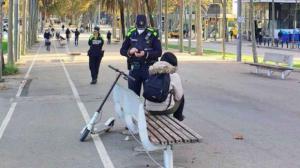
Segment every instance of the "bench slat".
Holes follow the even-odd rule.
[[[167,144],[167,139],[164,137],[158,132],[157,131],[154,127],[147,122],[147,128],[148,132],[150,129],[150,131],[154,137],[158,139],[159,143],[159,144],[163,145]],[[153,144],[154,143],[156,142],[152,141],[153,137],[150,138],[150,139],[150,140]],[[151,136],[149,133],[148,136]]]
[[[156,132],[154,128],[150,125],[148,124],[147,126],[148,136],[151,142],[155,144],[163,144],[163,142],[158,139],[160,138],[156,137],[160,135],[155,135],[155,131]]]
[[[168,119],[165,115],[161,115],[159,116],[155,116],[156,118],[160,118],[161,123],[162,122],[168,127],[178,136],[182,139],[184,143],[188,143],[188,142],[192,141],[192,139],[185,135],[181,128],[179,127],[174,126],[173,124],[167,121]]]
[[[191,143],[200,141],[198,139],[198,138],[182,127],[185,127],[181,124],[183,123],[177,120],[178,119],[173,118],[173,121],[170,116],[165,116],[166,120],[173,125],[180,131],[184,133],[187,137],[189,137]]]
[[[176,128],[178,133],[179,131],[182,135],[182,136],[186,137],[186,140],[187,138],[189,142],[194,142],[198,140],[192,135],[180,126],[179,127],[178,122],[173,122],[175,121],[171,120],[169,116],[162,116],[165,120],[167,122],[175,128]]]
[[[153,132],[162,143],[163,144],[165,144],[164,142],[168,143],[167,144],[171,144],[175,143],[172,137],[170,137],[167,133],[166,131],[161,128],[154,122],[150,119],[151,118],[145,117],[148,119],[146,119],[148,124],[152,126],[154,128],[153,131],[155,132]]]
[[[168,135],[173,138],[173,140],[177,143],[183,142],[183,139],[182,138],[177,136],[177,134],[175,134],[173,130],[169,129],[169,127],[163,123],[160,119],[160,117],[156,117],[152,115],[148,115],[149,118],[151,119],[157,124],[166,132],[167,132]]]
[[[293,61],[293,56],[283,54],[275,53],[265,53],[264,56],[264,63],[269,62],[273,62],[282,64],[286,64],[290,67],[292,67]]]
[[[170,119],[176,123],[177,125],[181,127],[197,139],[197,142],[200,142],[203,138],[197,133],[188,127],[183,123],[181,122],[179,123],[178,119],[176,122],[176,119],[169,117],[169,119]]]
[[[293,68],[286,67],[273,65],[264,64],[258,63],[245,63],[253,66],[258,66],[268,68],[275,69],[283,71],[288,70],[293,70]]]

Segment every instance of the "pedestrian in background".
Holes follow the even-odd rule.
[[[76,30],[75,31],[71,31],[74,33],[75,37],[74,42],[75,40],[75,46],[78,46],[79,37],[80,33],[76,27]]]
[[[107,44],[111,44],[111,32],[109,30],[107,33]]]
[[[104,54],[104,52],[102,49],[104,42],[100,34],[100,29],[99,27],[95,27],[93,33],[90,37],[88,43],[90,47],[88,51],[89,61],[89,66],[91,74],[92,80],[90,83],[92,85],[97,83],[98,74],[100,66],[101,61]]]
[[[46,49],[48,51],[50,51],[51,41],[50,42],[51,37],[52,37],[49,29],[46,29],[43,36],[44,36]]]
[[[66,32],[66,38],[68,42],[70,41],[71,31],[70,32],[69,28],[67,28],[65,34]]]

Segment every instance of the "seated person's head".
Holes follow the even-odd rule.
[[[160,61],[164,61],[167,62],[173,66],[176,67],[178,66],[177,59],[175,55],[173,53],[169,52],[165,52],[162,56],[160,60]]]

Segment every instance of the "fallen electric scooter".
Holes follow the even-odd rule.
[[[105,132],[109,132],[112,127],[114,126],[115,118],[112,117],[107,120],[104,124],[105,125],[104,128],[100,129],[99,131],[95,131],[95,125],[99,122],[97,121],[101,121],[102,113],[102,109],[104,105],[112,91],[114,87],[122,75],[125,80],[135,80],[134,78],[128,75],[124,72],[119,70],[119,69],[112,67],[114,66],[109,65],[109,69],[110,68],[118,73],[118,74],[113,84],[103,101],[98,109],[94,114],[90,121],[89,122],[82,130],[80,136],[80,140],[81,142],[85,141],[85,140],[89,134],[101,134]]]

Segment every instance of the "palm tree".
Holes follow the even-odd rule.
[[[256,44],[255,29],[255,24],[253,14],[254,16],[254,9],[253,0],[250,0],[250,7],[249,14],[250,12],[250,16],[249,20],[250,18],[251,34],[252,47],[253,59],[254,63],[257,63],[258,61],[257,57]]]
[[[124,14],[125,10],[124,11],[125,5],[125,4],[123,0],[103,0],[102,2],[102,6],[105,6],[107,10],[114,14],[113,21],[113,34],[114,38],[116,33],[115,33],[117,22],[116,23],[117,19],[116,14],[118,9],[119,9],[121,25],[122,37],[125,37],[125,18]]]

